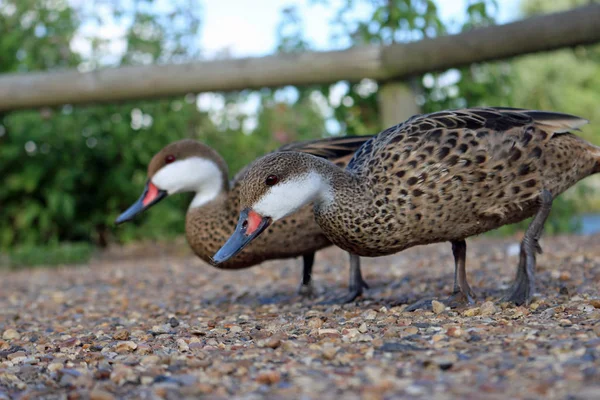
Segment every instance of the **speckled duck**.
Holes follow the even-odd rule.
[[[148,167],[148,180],[144,191],[139,200],[117,218],[116,224],[125,222],[156,204],[166,196],[182,192],[196,192],[186,216],[186,236],[189,244],[197,256],[206,261],[223,245],[236,226],[239,207],[239,173],[230,184],[228,180],[228,168],[224,160],[216,151],[197,141],[186,139],[169,144],[153,157]],[[299,293],[307,295],[312,293],[311,277],[315,251],[332,245],[315,222],[311,207],[307,206],[295,215],[282,220],[265,231],[252,247],[243,251],[218,267],[224,269],[239,269],[253,266],[267,260],[280,259],[303,256],[303,274]],[[330,161],[344,168],[356,150],[373,136],[346,136],[292,143],[279,148],[276,152],[304,152]],[[348,302],[360,295],[367,286],[361,276],[359,256],[350,255],[350,284],[348,296],[333,301]]]
[[[358,150],[345,169],[308,154],[294,153],[274,153],[259,159],[247,169],[240,186],[240,217],[234,234],[213,258],[215,263],[223,262],[235,254],[272,222],[290,215],[312,202],[317,222],[333,243],[352,254],[370,257],[389,255],[413,246],[448,241],[452,244],[455,263],[455,281],[452,301],[473,302],[473,293],[466,278],[466,238],[534,216],[522,242],[516,279],[506,299],[519,304],[529,302],[535,290],[534,272],[537,252],[541,251],[538,241],[554,198],[583,178],[600,171],[600,149],[569,132],[587,123],[585,119],[561,113],[507,108],[469,108],[413,116],[405,122],[381,132]]]

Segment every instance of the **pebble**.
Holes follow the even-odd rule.
[[[495,305],[492,301],[486,301],[480,306],[479,311],[481,316],[489,316],[494,314],[498,311]]]
[[[278,348],[281,344],[281,340],[280,337],[276,336],[273,336],[266,340],[265,345],[267,347],[274,349]]]
[[[362,315],[365,320],[372,320],[376,319],[378,313],[374,310],[369,310],[365,312]]]
[[[235,334],[238,333],[242,332],[242,328],[239,326],[235,325],[229,328],[229,330],[230,332]]]
[[[134,351],[137,347],[136,343],[132,341],[125,341],[118,343],[115,348],[115,351],[120,354]]]
[[[18,352],[14,352],[8,355],[7,358],[14,363],[17,363],[25,360],[27,357],[26,353],[23,351],[16,351]]]
[[[90,392],[90,400],[115,400],[115,397],[109,392],[102,390],[98,389],[95,389]]]
[[[266,371],[268,372],[263,372],[259,373],[256,379],[257,382],[263,384],[271,385],[275,384],[279,382],[281,378],[280,373],[276,371]]]
[[[130,335],[129,331],[125,329],[120,329],[122,330],[119,330],[113,334],[113,339],[123,341],[125,341],[129,339]]]
[[[8,329],[4,331],[2,335],[2,339],[7,340],[16,340],[20,339],[20,335],[17,330],[13,329]]]
[[[187,343],[183,338],[180,338],[175,341],[180,352],[188,352],[190,349],[189,345]]]
[[[463,332],[460,326],[452,326],[447,329],[446,334],[451,337],[458,337],[462,336]]]
[[[447,306],[443,303],[436,300],[433,300],[432,303],[432,307],[433,311],[435,314],[439,314],[445,311],[446,307]]]
[[[368,330],[366,323],[363,323],[359,326],[358,331],[361,333],[366,333]]]
[[[477,315],[480,313],[480,309],[479,307],[475,307],[475,308],[468,309],[463,312],[463,315],[467,317],[472,317]]]
[[[334,359],[339,349],[338,347],[325,347],[322,351],[323,356],[325,359],[330,360]]]
[[[63,363],[50,363],[47,368],[50,372],[54,372],[63,369],[64,367]]]
[[[323,320],[322,320],[319,318],[313,318],[308,321],[308,326],[313,329],[318,329],[322,327],[323,325]]]
[[[318,333],[320,336],[329,336],[334,337],[341,336],[337,329],[320,329],[319,328]]]

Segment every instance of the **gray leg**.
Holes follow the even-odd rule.
[[[454,307],[471,304],[474,304],[474,294],[468,283],[466,275],[466,241],[464,240],[451,241],[453,254],[455,263],[455,268],[453,294],[446,300],[444,302],[447,306]],[[432,309],[432,299],[426,298],[413,303],[406,308],[406,311],[415,311],[418,309]]]
[[[541,204],[539,209],[534,218],[529,226],[521,243],[520,257],[515,280],[510,291],[510,294],[503,299],[506,301],[513,302],[518,305],[525,304],[529,304],[531,298],[535,292],[535,274],[536,252],[541,254],[542,250],[538,242],[541,236],[546,219],[550,213],[553,199],[552,195],[548,190],[544,189],[540,195]]]
[[[455,262],[455,272],[453,293],[446,302],[449,306],[455,306],[469,304],[474,304],[474,294],[468,283],[466,273],[466,243],[464,239],[457,241],[452,241],[452,250]]]
[[[369,288],[366,282],[363,280],[360,267],[360,257],[356,255],[349,253],[350,259],[350,270],[349,291],[347,295],[340,298],[322,302],[321,304],[328,304],[349,303],[353,301],[363,293],[363,289],[367,289]]]
[[[311,297],[314,295],[314,291],[312,283],[312,269],[314,262],[315,252],[303,254],[303,266],[302,281],[300,286],[298,289],[298,294],[307,297]]]

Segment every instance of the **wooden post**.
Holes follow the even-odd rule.
[[[407,82],[386,82],[379,87],[378,99],[382,129],[386,129],[404,121],[414,115],[422,112],[416,102],[415,94]]]

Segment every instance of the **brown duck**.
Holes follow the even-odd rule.
[[[153,157],[148,167],[148,181],[140,199],[116,219],[117,224],[125,222],[156,204],[168,195],[183,192],[196,192],[186,216],[186,235],[189,244],[197,256],[207,262],[234,230],[238,216],[239,204],[239,180],[237,176],[232,182],[228,182],[228,168],[223,158],[215,151],[202,143],[187,139],[169,144]],[[240,269],[259,264],[263,261],[303,256],[304,265],[300,293],[309,295],[312,291],[311,278],[315,251],[331,245],[315,221],[310,207],[305,207],[296,215],[282,220],[265,231],[255,244],[227,262],[218,266],[224,269]],[[348,136],[292,143],[279,148],[276,152],[304,152],[333,162],[344,168],[356,150],[373,136]],[[351,269],[349,295],[339,300],[350,301],[357,297],[367,285],[362,279],[359,256],[351,255],[350,260]]]
[[[352,254],[371,257],[392,254],[412,246],[445,241],[451,242],[455,261],[455,278],[453,300],[472,301],[473,294],[465,274],[466,238],[535,216],[522,240],[516,279],[507,299],[519,304],[529,301],[535,290],[534,279],[536,252],[541,251],[538,241],[554,198],[583,178],[600,171],[600,148],[568,132],[589,122],[576,116],[550,112],[505,108],[470,108],[414,116],[405,122],[381,132],[358,150],[345,169],[308,154],[294,153],[274,153],[257,160],[247,169],[240,186],[240,218],[234,234],[213,258],[215,263],[226,261],[271,223],[293,213],[313,201],[316,220],[331,242]],[[259,221],[259,229],[247,230],[248,220]]]

